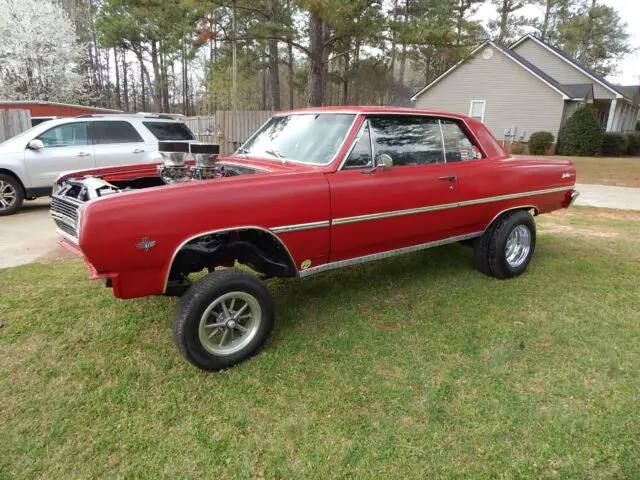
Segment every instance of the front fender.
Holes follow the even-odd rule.
[[[329,251],[329,226],[330,212],[329,187],[323,172],[307,173],[279,173],[241,176],[157,187],[111,195],[87,202],[82,209],[79,244],[84,254],[98,272],[116,275],[131,288],[146,295],[163,293],[165,281],[175,254],[186,241],[214,231],[254,227],[273,232],[289,251],[296,266],[309,259],[315,264],[325,261]],[[321,223],[324,227],[301,230],[289,230],[283,227]],[[123,285],[119,296],[130,297]],[[135,284],[142,281],[149,284],[145,286]]]

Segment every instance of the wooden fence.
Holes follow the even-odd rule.
[[[0,110],[0,143],[28,129],[31,128],[30,112],[27,110],[14,109],[10,110]]]
[[[180,119],[185,122],[200,141],[219,143],[222,154],[227,154],[233,152],[237,147],[243,143],[263,124],[275,113],[271,111],[239,111],[234,115],[232,111],[218,111],[215,115],[211,116],[188,117]]]

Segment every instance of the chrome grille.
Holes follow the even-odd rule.
[[[78,209],[82,204],[78,201],[67,198],[53,195],[52,200],[50,213],[59,230],[72,237],[77,243],[78,237],[79,215]]]

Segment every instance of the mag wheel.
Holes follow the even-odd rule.
[[[495,221],[477,241],[475,246],[476,266],[482,273],[500,278],[509,278],[517,276],[525,271],[534,253],[536,238],[536,231],[534,219],[529,213],[523,210],[519,210],[506,214]]]
[[[264,283],[251,274],[235,269],[227,269],[212,272],[190,287],[181,300],[174,323],[173,332],[175,343],[187,361],[200,368],[214,371],[229,367],[257,353],[267,340],[273,325],[274,311],[272,298]]]
[[[24,199],[23,192],[20,184],[11,176],[0,174],[0,216],[10,215],[16,213],[20,208]]]

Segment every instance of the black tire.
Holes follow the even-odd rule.
[[[0,174],[0,216],[5,216],[14,214],[21,209],[24,199],[24,194],[21,183],[10,175]],[[3,196],[9,193],[13,193],[12,200],[11,198]]]
[[[228,268],[210,273],[192,285],[181,299],[173,325],[173,339],[185,359],[196,367],[210,371],[217,371],[239,363],[256,354],[267,340],[273,327],[274,317],[274,303],[271,295],[265,284],[254,275],[234,268]],[[245,302],[252,313],[247,322],[255,322],[257,317],[256,311],[260,311],[260,320],[257,325],[245,323],[244,327],[248,333],[243,333],[227,326],[233,317],[224,317],[232,308],[224,297],[231,294],[245,296],[238,301]],[[202,332],[213,333],[214,329],[212,323],[227,321],[219,336],[229,334],[232,340],[235,335],[239,335],[238,350],[225,353],[211,351],[216,348],[221,349],[205,338],[201,337]],[[205,314],[211,306],[213,314],[203,320]],[[222,304],[212,307],[217,302],[225,302],[224,312],[219,308]],[[249,335],[245,340],[246,344],[242,344],[243,335]],[[238,328],[239,319],[234,325]],[[218,339],[214,337],[216,345]]]
[[[536,228],[534,219],[529,212],[521,210],[506,213],[494,221],[481,237],[477,239],[475,247],[475,261],[477,269],[482,273],[502,279],[515,277],[523,273],[529,264],[535,249],[536,237]],[[521,232],[529,231],[529,248],[527,252],[520,255],[512,265],[507,259],[507,241],[516,228]]]

